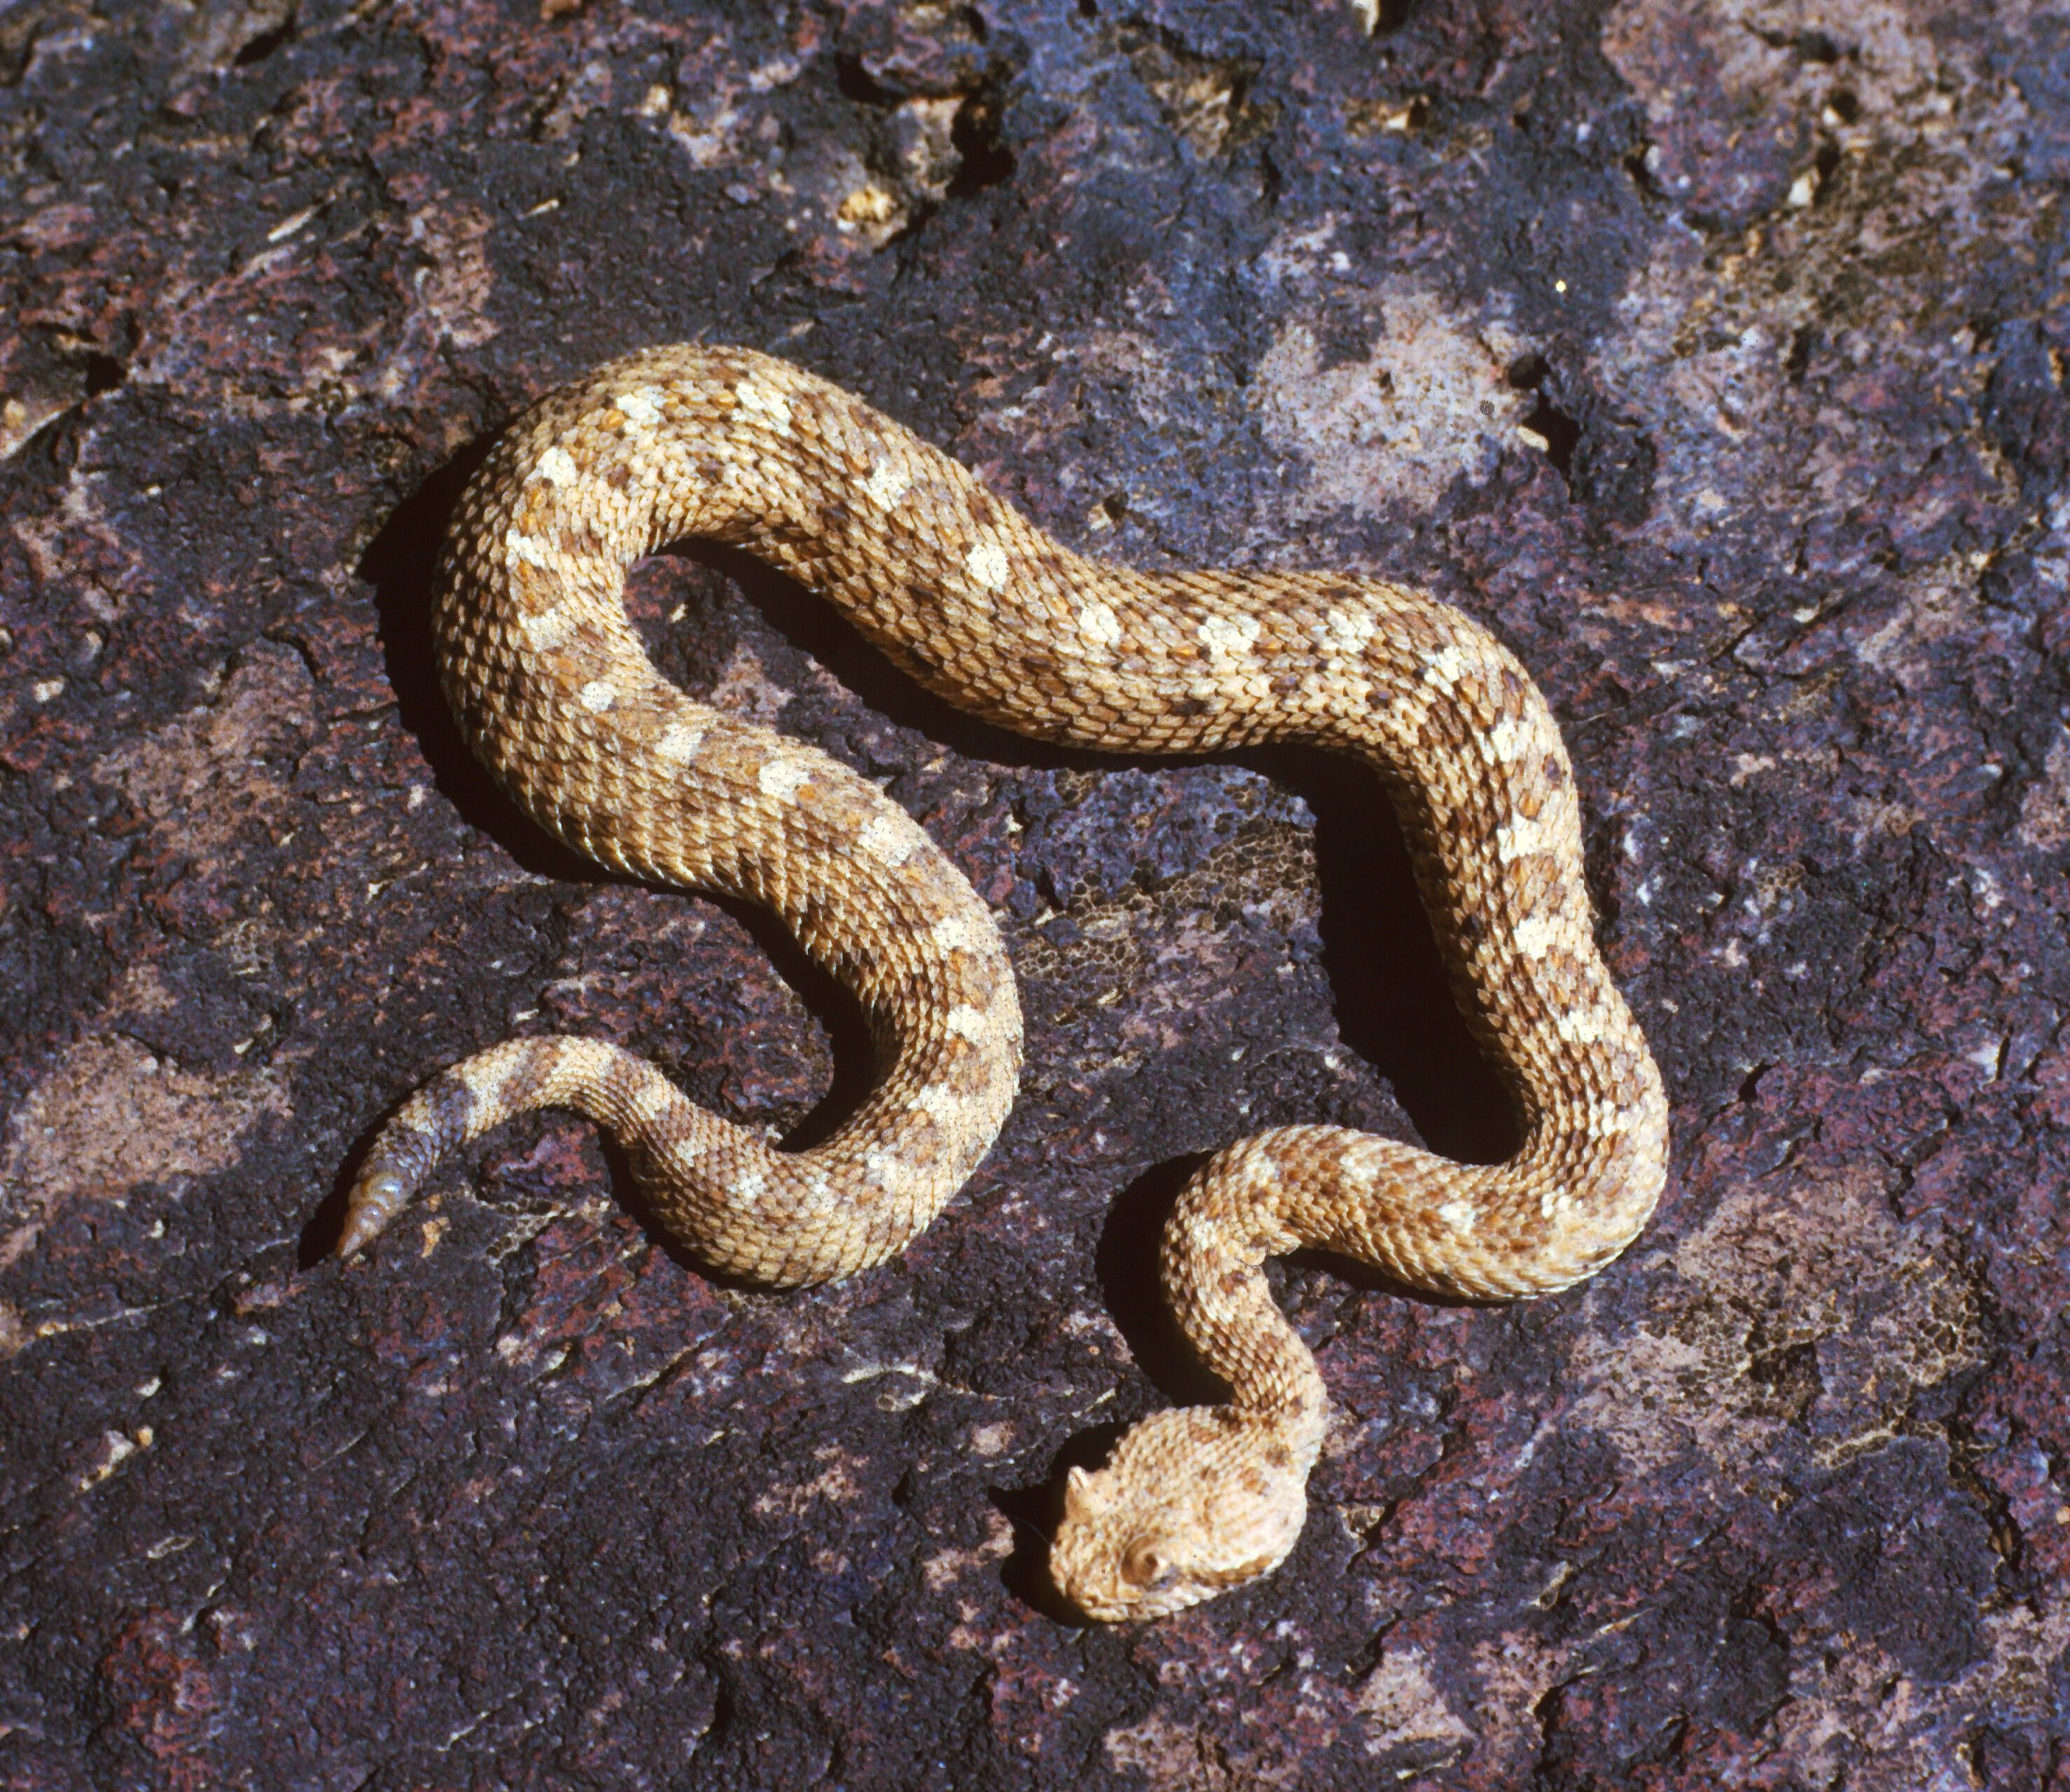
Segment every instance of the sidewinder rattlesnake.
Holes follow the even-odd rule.
[[[788,1154],[693,1105],[647,1061],[595,1040],[510,1040],[445,1071],[404,1104],[374,1142],[352,1190],[340,1250],[349,1256],[383,1229],[447,1151],[522,1111],[570,1107],[603,1124],[624,1147],[661,1227],[714,1268],[771,1287],[813,1283],[885,1261],[927,1225],[988,1152],[1011,1105],[1020,1062],[1021,1020],[1009,963],[990,913],[909,816],[827,755],[690,701],[652,667],[623,610],[625,569],[669,541],[696,536],[737,544],[827,596],[920,682],[976,714],[1041,739],[1133,753],[1203,753],[1274,740],[1316,743],[1362,755],[1378,770],[1400,816],[1458,1002],[1520,1111],[1524,1143],[1503,1164],[1467,1166],[1385,1138],[1321,1125],[1277,1128],[1221,1150],[1189,1181],[1165,1230],[1160,1275],[1181,1325],[1231,1395],[1225,1405],[1160,1411],[1131,1430],[1098,1472],[1070,1470],[1049,1569],[1061,1592],[1094,1619],[1163,1615],[1270,1571],[1298,1537],[1328,1409],[1316,1363],[1270,1298],[1263,1261],[1305,1246],[1346,1254],[1423,1290],[1500,1299],[1557,1290],[1596,1271],[1630,1242],[1652,1211],[1665,1178],[1667,1111],[1657,1069],[1594,944],[1573,776],[1552,715],[1517,661],[1482,627],[1424,593],[1362,576],[1227,571],[1148,574],[1088,560],[1055,544],[949,457],[830,383],[754,350],[680,346],[634,354],[545,399],[507,432],[465,490],[437,575],[433,616],[444,688],[472,747],[532,816],[589,857],[640,876],[765,903],[861,1000],[882,1068],[876,1089],[832,1139]]]

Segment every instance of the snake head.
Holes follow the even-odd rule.
[[[1049,1553],[1049,1574],[1059,1591],[1090,1618],[1108,1622],[1165,1616],[1263,1575],[1284,1559],[1305,1521],[1305,1462],[1265,1422],[1217,1409],[1188,1409],[1156,1414],[1123,1437],[1108,1465],[1094,1473],[1074,1467],[1066,1475],[1062,1521]]]

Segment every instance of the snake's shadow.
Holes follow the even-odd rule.
[[[1340,1037],[1385,1078],[1425,1144],[1461,1161],[1500,1161],[1518,1143],[1514,1108],[1454,1003],[1399,826],[1372,771],[1340,755],[1289,747],[1225,755],[1293,791],[1315,815],[1323,968],[1330,980]],[[417,739],[439,794],[528,870],[564,882],[637,882],[603,869],[542,830],[505,795],[465,744],[439,687],[428,606],[439,545],[467,481],[493,447],[491,436],[453,456],[397,509],[362,557],[358,573],[374,587],[381,642],[402,725]],[[901,671],[832,606],[743,550],[694,541],[666,550],[723,577],[763,624],[882,717],[963,757],[1008,770],[1161,768],[1186,761],[1062,747],[1014,734],[956,709]],[[1225,1393],[1176,1327],[1156,1285],[1157,1239],[1182,1187],[1204,1157],[1191,1154],[1154,1164],[1116,1197],[1095,1254],[1095,1270],[1110,1311],[1148,1383],[1169,1402],[1213,1401]],[[749,905],[721,902],[766,951],[776,971],[829,1037],[836,1063],[832,1086],[786,1144],[805,1146],[832,1132],[866,1094],[877,1068],[864,1016],[846,989],[805,955],[775,916]],[[1017,1598],[1066,1618],[1041,1569],[1041,1553],[1058,1520],[1062,1469],[1098,1463],[1125,1426],[1115,1422],[1074,1437],[1037,1485],[990,1491],[1019,1536],[1001,1577]],[[1364,1265],[1311,1251],[1290,1260],[1293,1268],[1323,1267],[1358,1287],[1430,1301]],[[342,1180],[305,1230],[304,1257],[335,1230],[346,1184]],[[700,1274],[711,1273],[673,1246],[632,1203],[656,1244]],[[630,1186],[614,1161],[613,1183]]]

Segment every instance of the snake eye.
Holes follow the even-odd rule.
[[[1123,1578],[1137,1588],[1149,1591],[1159,1590],[1169,1585],[1176,1576],[1176,1567],[1168,1561],[1152,1537],[1138,1537],[1128,1547],[1123,1555],[1119,1568]]]

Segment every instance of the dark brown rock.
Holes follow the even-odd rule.
[[[628,0],[20,0],[0,25],[0,1783],[10,1787],[1618,1787],[2070,1786],[2070,416],[2063,391],[2070,39],[2034,0],[1368,2],[628,4]],[[1287,1265],[1282,1289],[1342,1407],[1299,1549],[1270,1581],[1147,1629],[1079,1630],[1041,1591],[1055,1476],[1153,1406],[1208,1394],[1154,1295],[1156,1225],[1197,1155],[1270,1123],[1332,1119],[1495,1156],[1508,1122],[1448,1002],[1401,854],[1363,773],[1299,755],[1123,765],[1017,742],[925,698],[808,596],[723,552],[665,555],[636,579],[632,606],[673,677],[836,752],[913,810],[1006,918],[1031,1025],[1022,1103],[969,1193],[894,1266],[781,1299],[715,1286],[644,1233],[595,1139],[558,1121],[494,1139],[364,1262],[329,1261],[342,1171],[405,1090],[513,1029],[579,1029],[652,1053],[716,1107],[777,1129],[829,1124],[869,1074],[852,1011],[759,916],[604,879],[517,818],[459,747],[425,657],[424,581],[442,517],[490,433],[528,399],[614,351],[687,336],[754,342],[832,376],[955,451],[1064,541],[1139,565],[1321,563],[1427,583],[1500,631],[1563,715],[1581,782],[1605,940],[1675,1097],[1676,1168],[1659,1220],[1626,1259],[1575,1293],[1512,1311],[1429,1304],[1327,1262]]]

